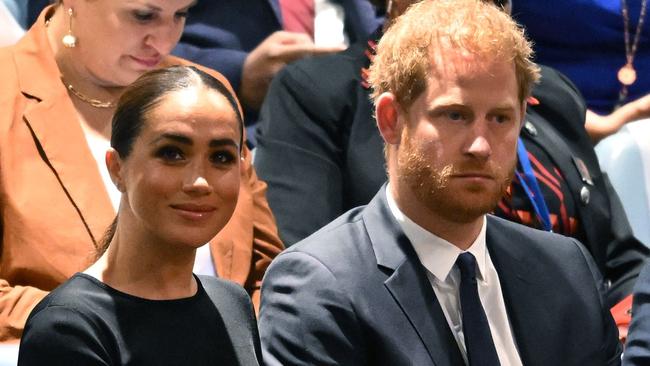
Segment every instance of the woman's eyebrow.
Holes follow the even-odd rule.
[[[153,145],[157,143],[162,140],[168,139],[182,144],[191,146],[193,143],[192,139],[186,136],[178,134],[170,133],[164,133],[152,140],[150,144]]]

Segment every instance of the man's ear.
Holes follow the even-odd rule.
[[[402,124],[399,117],[400,107],[395,95],[389,92],[385,92],[378,97],[375,105],[375,112],[378,129],[386,144],[394,145],[399,144],[401,140]]]
[[[105,162],[112,181],[117,188],[120,192],[124,193],[126,189],[123,181],[122,172],[122,161],[120,157],[118,152],[113,148],[109,148],[105,155]]]

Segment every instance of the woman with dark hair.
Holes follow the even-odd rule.
[[[181,36],[187,12],[194,0],[59,0],[44,10],[34,25],[15,46],[0,49],[0,145],[0,292],[0,342],[17,341],[21,336],[27,315],[47,293],[77,272],[85,270],[93,263],[101,237],[115,216],[121,193],[112,184],[104,160],[111,133],[111,119],[116,109],[116,102],[126,87],[147,71],[178,64],[187,65],[192,63],[169,55]],[[282,248],[274,221],[265,198],[266,185],[258,179],[252,167],[250,151],[242,145],[241,182],[238,205],[228,224],[196,252],[196,273],[214,275],[235,281],[244,287],[258,306],[261,280],[267,266]],[[220,80],[230,89],[228,82],[215,71],[203,69]]]
[[[78,273],[43,299],[29,316],[20,346],[19,365],[258,365],[259,341],[251,302],[245,291],[235,284],[209,276],[198,277],[192,273],[196,250],[223,229],[235,210],[239,193],[243,123],[236,99],[221,82],[196,68],[174,67],[146,73],[127,89],[119,100],[112,124],[111,148],[106,154],[106,163],[112,180],[122,194],[117,218],[106,238],[107,249],[96,263],[84,273]]]

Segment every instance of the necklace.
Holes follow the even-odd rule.
[[[622,86],[619,95],[617,107],[623,104],[628,94],[628,86],[632,85],[636,80],[637,74],[633,64],[639,41],[642,28],[643,28],[644,20],[646,13],[647,0],[642,0],[639,18],[632,43],[630,43],[629,20],[629,14],[626,0],[621,0],[621,10],[624,26],[624,35],[626,59],[626,63],[618,71],[617,77]]]
[[[103,101],[96,99],[88,97],[78,91],[74,88],[72,84],[66,83],[62,76],[61,80],[68,90],[76,97],[82,101],[96,108],[112,108],[116,106],[116,103],[113,101]]]

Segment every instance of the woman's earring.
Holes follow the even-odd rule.
[[[69,23],[68,29],[68,33],[62,38],[62,42],[65,47],[70,48],[74,48],[76,45],[77,38],[73,35],[72,31],[72,27],[73,9],[69,7],[68,11]]]

